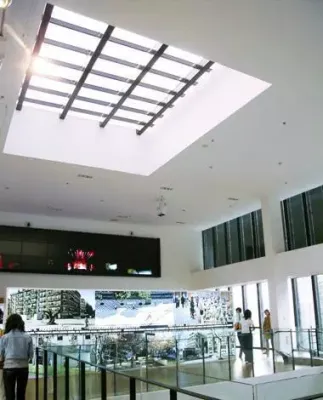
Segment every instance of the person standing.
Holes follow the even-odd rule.
[[[234,329],[237,333],[237,337],[239,342],[240,348],[239,354],[239,358],[242,359],[243,349],[242,350],[241,336],[241,332],[242,310],[239,306],[237,309],[236,307],[236,313],[234,323]]]
[[[263,332],[265,343],[266,346],[263,353],[269,355],[269,341],[271,341],[272,337],[272,336],[271,315],[269,310],[267,308],[264,312],[265,316],[263,323]]]
[[[25,333],[25,325],[21,316],[17,314],[12,314],[7,319],[5,327],[5,333],[1,340],[0,347],[0,358],[4,361],[3,378],[5,390],[6,400],[25,400],[25,396],[28,379],[28,365],[33,356],[33,349],[32,338]]]
[[[245,360],[247,364],[253,364],[253,335],[252,333],[254,329],[254,324],[252,320],[252,315],[251,311],[247,309],[247,310],[244,311],[244,317],[241,322],[241,338],[242,348],[245,355]]]

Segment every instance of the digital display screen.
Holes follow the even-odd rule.
[[[25,273],[95,275],[104,276],[143,276],[160,277],[160,239],[87,233],[12,227],[0,226],[0,272],[21,272]]]

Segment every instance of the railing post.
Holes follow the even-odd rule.
[[[176,338],[175,340],[175,344],[176,360],[176,386],[179,387],[179,378],[178,374],[179,370],[179,361],[178,356],[179,358],[178,349],[178,342]]]
[[[318,358],[320,354],[320,347],[321,343],[318,341],[321,341],[321,339],[319,339],[318,330],[318,328],[315,329],[316,340],[317,356]]]
[[[86,372],[85,365],[84,361],[81,361],[80,364],[80,400],[86,400]]]
[[[39,400],[39,349],[37,346],[36,350],[35,355],[36,353],[36,368],[35,385],[36,383],[35,394],[36,400]]]
[[[229,379],[231,382],[232,378],[231,363],[230,344],[230,337],[228,334],[227,338],[227,342],[228,354],[228,361],[229,375]]]
[[[147,393],[149,390],[148,377],[149,377],[148,366],[148,336],[146,331],[145,336],[145,348],[146,356],[145,360],[146,366],[146,371],[145,371],[147,383],[146,381],[146,389]]]
[[[170,389],[170,400],[177,400],[177,394],[176,390]]]
[[[309,346],[310,358],[310,362],[312,368],[313,366],[313,355],[312,348],[311,333],[310,329],[309,328],[308,333]]]
[[[69,357],[66,356],[65,359],[65,393],[65,400],[69,400],[70,385],[69,378]]]
[[[48,353],[46,349],[44,349],[43,352],[43,367],[44,371],[43,386],[43,400],[47,400],[48,396],[47,397],[48,393]]]
[[[205,371],[205,352],[204,354],[205,350],[205,340],[206,339],[202,338],[202,360],[203,376],[203,384],[207,383],[206,382]]]
[[[53,400],[57,400],[57,353],[52,353],[53,355]]]
[[[129,379],[129,388],[130,400],[135,400],[136,398],[136,379],[132,377],[132,378]]]
[[[101,400],[106,400],[107,394],[106,374],[106,372],[104,368],[100,368],[101,376]]]
[[[292,365],[294,371],[295,369],[295,365],[294,350],[293,337],[293,333],[291,329],[290,331],[290,338],[291,342],[292,358]]]
[[[273,373],[276,373],[276,369],[275,354],[275,350],[274,337],[274,333],[272,329],[271,334],[271,343],[272,351],[273,367]]]

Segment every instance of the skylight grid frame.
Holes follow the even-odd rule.
[[[27,71],[20,93],[16,107],[16,111],[17,110],[21,111],[23,104],[29,85],[33,72],[32,67],[34,58],[38,56],[39,53],[46,34],[47,29],[49,25],[54,7],[54,6],[50,4],[46,4],[41,23],[37,35],[35,44],[33,49],[31,59]]]
[[[176,95],[172,97],[168,103],[158,112],[152,118],[144,127],[139,130],[137,130],[137,135],[142,135],[148,128],[153,126],[153,124],[157,119],[162,117],[169,107],[173,106],[173,105],[179,98],[183,96],[188,89],[197,82],[200,77],[206,72],[208,72],[214,63],[212,61],[208,61],[193,77]]]
[[[149,72],[152,67],[157,61],[164,53],[168,46],[164,44],[162,44],[158,50],[151,59],[146,66],[144,70],[143,69],[137,78],[131,85],[121,98],[118,103],[113,109],[111,113],[100,123],[100,127],[104,128],[111,118],[115,116],[116,113],[127,99],[132,93],[139,84],[145,75]]]

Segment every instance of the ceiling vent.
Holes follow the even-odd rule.
[[[52,206],[48,206],[48,208],[47,206],[48,210],[56,212],[62,212],[63,210],[64,209],[54,207]]]
[[[84,174],[78,174],[77,176],[78,178],[89,179],[93,179],[93,176]]]
[[[120,219],[128,219],[132,217],[125,215],[124,215],[118,215],[117,218]]]
[[[110,219],[110,222],[118,222],[118,219],[114,218],[115,219]]]
[[[185,225],[185,222],[177,221],[176,224],[181,225]]]
[[[239,201],[239,198],[229,197],[228,200],[231,201]]]
[[[160,190],[167,191],[173,191],[173,188],[171,187],[166,186],[162,186],[161,185]]]

